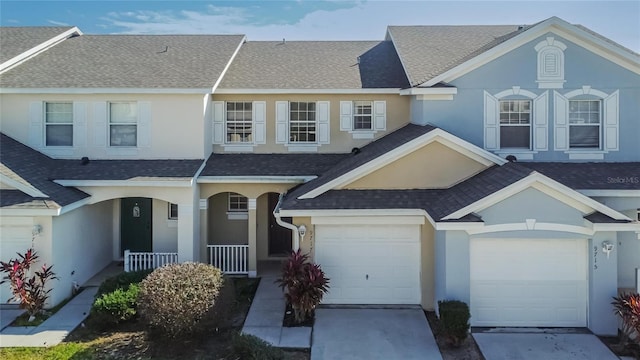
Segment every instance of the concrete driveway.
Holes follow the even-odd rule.
[[[316,309],[312,339],[311,360],[348,359],[402,359],[441,360],[442,358],[425,316],[421,309],[333,309]]]
[[[474,338],[486,360],[512,360],[516,359],[531,360],[619,360],[594,334],[565,333],[485,333],[473,333]]]

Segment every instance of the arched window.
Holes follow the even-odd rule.
[[[562,88],[565,81],[564,78],[564,51],[566,47],[563,43],[556,40],[552,37],[547,37],[547,39],[537,44],[535,48],[538,54],[537,63],[537,81],[540,88]]]

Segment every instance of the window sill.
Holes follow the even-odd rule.
[[[317,152],[318,150],[318,145],[314,143],[310,144],[298,143],[290,143],[285,145],[288,148],[289,152]]]
[[[349,132],[351,133],[353,139],[373,139],[375,134],[375,131],[371,130],[354,130]]]
[[[248,212],[227,212],[228,221],[229,220],[248,220]]]
[[[511,155],[515,156],[518,160],[533,160],[533,155],[538,153],[538,151],[523,149],[519,149],[513,148],[515,149],[501,149],[494,152],[501,157],[505,157]]]
[[[608,152],[601,150],[570,150],[564,152],[569,155],[569,160],[604,160],[604,154]]]
[[[250,143],[245,143],[247,144],[227,144],[223,145],[224,151],[227,152],[253,152],[254,148],[254,144]]]
[[[167,227],[172,228],[176,228],[178,225],[178,219],[176,218],[170,218],[172,219],[167,219]]]

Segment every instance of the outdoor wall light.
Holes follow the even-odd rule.
[[[305,234],[306,236],[306,230],[307,230],[305,225],[303,224],[298,227],[298,232],[301,238],[301,243],[304,239]]]
[[[42,226],[37,224],[32,226],[32,234],[33,236],[37,236],[41,234],[42,232]]]
[[[614,244],[612,242],[608,241],[603,241],[602,244],[602,250],[607,256],[608,259],[611,252],[612,252],[614,248]]]

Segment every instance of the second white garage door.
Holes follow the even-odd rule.
[[[471,326],[517,326],[582,327],[586,326],[587,282],[587,239],[473,239],[470,244],[471,272]]]
[[[315,244],[315,262],[319,264],[330,279],[330,288],[323,300],[323,304],[420,304],[420,229],[418,225],[316,225]]]

